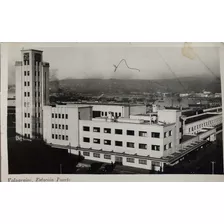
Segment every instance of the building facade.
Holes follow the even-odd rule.
[[[49,102],[49,63],[43,62],[42,51],[32,50],[22,50],[21,53],[22,60],[16,62],[15,67],[16,65],[16,128],[17,138],[23,137],[34,138],[41,138],[43,135],[43,105],[48,104]]]

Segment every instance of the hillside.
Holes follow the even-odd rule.
[[[192,92],[192,91],[196,92],[200,92],[205,89],[212,92],[221,92],[221,88],[220,81],[212,77],[188,77],[186,78],[182,78],[178,80],[177,79],[155,80],[143,80],[125,79],[127,80],[119,79],[66,79],[58,81],[52,81],[50,85],[53,92],[57,90],[58,86],[59,88],[64,89],[81,93],[119,93],[142,92],[155,92],[159,91],[164,92]]]

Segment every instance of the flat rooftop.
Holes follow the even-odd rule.
[[[198,115],[200,116],[190,118],[185,121],[185,124],[188,124],[198,121],[205,119],[207,119],[218,115],[216,114],[201,114],[203,115]]]
[[[195,136],[193,135],[183,135],[182,142],[183,143],[191,139],[195,138]]]

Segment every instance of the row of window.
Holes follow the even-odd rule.
[[[66,135],[62,135],[52,134],[52,139],[55,139],[64,140],[68,141],[68,136]]]
[[[24,92],[24,97],[30,97],[30,92]]]
[[[30,71],[24,71],[24,76],[29,76],[30,75]],[[38,73],[38,76],[40,76],[40,72],[38,71],[39,72],[35,71],[35,75],[36,77]],[[45,72],[45,74],[46,74],[46,73]]]
[[[164,132],[164,138],[171,136],[172,136],[172,130],[171,130],[167,132]]]
[[[30,118],[30,113],[24,113],[24,117],[26,118]],[[40,113],[35,113],[35,117],[40,117]]]
[[[172,143],[168,143],[170,144],[164,145],[164,151],[166,151],[168,149],[172,148]]]
[[[147,160],[143,159],[139,159],[138,161],[140,163],[138,164],[147,165]],[[135,162],[135,158],[126,158],[126,162],[130,163],[134,163]],[[101,154],[99,153],[93,153],[93,157],[98,158],[102,157],[101,156]],[[104,159],[108,159],[111,160],[111,155],[105,154],[104,155]],[[87,157],[90,156],[90,152],[83,152],[83,155]]]
[[[24,127],[26,128],[30,128],[30,123],[24,123]]]
[[[152,138],[160,138],[160,133],[156,132],[152,132],[151,135]],[[138,136],[145,137],[147,137],[147,132],[145,131],[139,131],[138,134]],[[133,130],[127,130],[126,133],[126,135],[134,136],[135,135],[135,131]],[[117,134],[122,135],[123,134],[123,130],[121,129],[115,129],[115,134]],[[110,135],[111,131],[111,128],[104,128],[104,133],[109,133]],[[100,132],[100,127],[93,127],[93,132]],[[83,126],[83,131],[90,131],[90,127],[88,126]]]
[[[52,118],[57,118],[61,119],[59,118],[65,119],[63,118],[68,119],[68,114],[60,114],[54,113],[56,114],[52,113]]]
[[[30,138],[30,134],[25,134],[25,136],[24,134],[25,138]]]
[[[26,128],[30,128],[30,123],[24,123],[24,127]],[[39,127],[40,129],[40,123],[35,123],[35,128]]]
[[[30,72],[28,71],[24,71],[24,76],[29,76],[30,74]]]
[[[131,142],[126,142],[126,147],[131,148],[135,148],[135,143]],[[141,143],[139,143],[138,146],[139,149],[147,149],[147,144]],[[160,146],[158,145],[153,145],[152,144],[151,149],[155,151],[160,151]],[[123,142],[121,141],[115,141],[115,146],[123,147]],[[93,143],[96,144],[100,144],[101,140],[102,139],[94,138],[93,139]],[[83,142],[88,143],[90,143],[90,138],[88,137],[83,137]],[[111,145],[111,140],[104,139],[104,145]]]
[[[24,85],[25,86],[30,86],[30,82],[28,81],[26,82],[25,80]]]
[[[119,116],[120,118],[121,114],[119,111],[119,113],[117,112],[110,112],[112,116],[114,116],[118,117]],[[102,117],[103,116],[107,116],[109,112],[101,112]]]
[[[59,124],[52,124],[52,128],[55,129],[53,128],[58,129],[64,129],[68,130],[68,125],[61,124],[63,125]]]
[[[213,119],[212,121],[208,121],[202,124],[196,125],[190,128],[189,127],[189,132],[194,131],[197,129],[200,129],[209,125],[211,125],[215,123],[215,122]]]

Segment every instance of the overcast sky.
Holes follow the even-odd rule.
[[[90,45],[79,44],[33,43],[18,43],[9,45],[9,84],[13,83],[15,74],[14,65],[16,60],[21,60],[21,55],[20,51],[22,48],[27,49],[34,49],[43,50],[43,59],[50,63],[50,69],[58,69],[57,74],[59,79],[72,78],[128,78],[151,79],[173,78],[174,76],[170,71],[163,59],[163,57],[178,77],[200,75],[212,75],[197,58],[190,59],[184,56],[182,52],[183,43],[169,45],[167,44],[152,44],[148,45],[144,44],[106,44]],[[209,68],[219,77],[219,52],[217,46],[214,44],[200,45],[192,44],[194,51]],[[116,72],[114,72],[114,65],[117,65],[122,59],[126,60],[129,67],[140,69],[140,72],[136,70],[131,70],[126,67],[125,63],[121,63]]]

